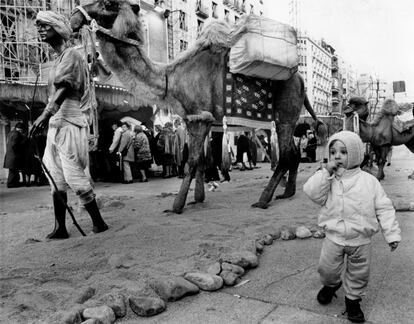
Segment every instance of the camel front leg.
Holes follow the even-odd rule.
[[[376,176],[379,181],[383,180],[385,177],[384,171],[384,167],[386,162],[387,155],[391,148],[391,146],[379,146],[381,147],[376,147],[374,148],[377,159],[378,171],[377,176]]]
[[[211,128],[211,125],[214,120],[210,112],[203,112],[199,115],[193,115],[187,116],[186,121],[187,130],[189,137],[188,147],[189,149],[189,160],[188,158],[189,171],[184,178],[178,194],[173,205],[173,212],[177,213],[181,213],[184,207],[187,198],[188,192],[192,179],[196,176],[195,195],[195,202],[201,202],[205,200],[204,183],[204,141]]]
[[[179,192],[176,197],[173,204],[173,209],[171,210],[166,210],[179,214],[181,214],[185,205],[185,204],[190,186],[193,179],[195,175],[197,166],[196,165],[193,160],[191,164],[189,161],[189,170],[188,172],[183,179],[183,180],[181,184]]]
[[[265,209],[268,207],[268,203],[270,202],[277,187],[282,178],[287,171],[287,169],[286,168],[282,168],[280,164],[279,164],[273,174],[268,184],[262,193],[260,197],[258,202],[252,204],[252,207],[255,207]]]
[[[194,199],[195,203],[199,203],[204,201],[205,199],[205,195],[204,176],[204,165],[200,163],[199,163],[196,171],[195,186]]]

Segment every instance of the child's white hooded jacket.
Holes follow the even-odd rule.
[[[322,206],[318,219],[318,225],[325,229],[326,237],[339,245],[348,246],[357,246],[370,243],[372,237],[381,227],[386,243],[401,242],[400,229],[395,214],[395,210],[391,201],[376,178],[358,167],[352,167],[361,163],[363,156],[363,145],[358,135],[351,132],[341,132],[332,136],[328,145],[335,139],[339,140],[345,144],[348,152],[348,164],[352,168],[347,170],[340,176],[333,174],[331,177],[326,169],[319,170],[306,182],[303,188],[307,196],[316,203]]]

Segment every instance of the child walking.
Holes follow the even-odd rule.
[[[391,201],[387,196],[379,182],[374,176],[360,169],[364,154],[364,146],[359,136],[351,131],[342,131],[333,135],[328,142],[329,154],[329,161],[325,166],[308,179],[304,186],[304,191],[311,200],[322,206],[318,219],[318,224],[325,229],[326,237],[323,241],[318,270],[323,287],[317,295],[318,302],[325,305],[330,303],[335,293],[343,284],[345,292],[345,302],[348,319],[355,323],[361,323],[365,321],[364,315],[359,304],[368,284],[371,259],[371,237],[381,229],[384,237],[393,252],[401,240],[400,229],[395,214],[395,210]],[[341,281],[342,272],[344,273]]]

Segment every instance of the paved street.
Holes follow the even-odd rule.
[[[179,179],[153,179],[149,183],[128,185],[98,183],[96,190],[101,197],[112,195],[119,197],[118,207],[104,208],[103,215],[112,228],[102,235],[83,237],[69,224],[71,239],[60,242],[44,242],[43,237],[50,230],[52,213],[48,187],[21,188],[8,190],[2,185],[0,192],[2,227],[0,241],[2,247],[0,271],[2,291],[0,323],[44,323],[43,310],[48,313],[67,308],[78,291],[87,285],[100,288],[103,292],[112,287],[133,286],[134,279],[162,273],[177,274],[210,263],[234,241],[253,233],[265,233],[269,225],[276,226],[302,224],[315,224],[318,207],[310,202],[301,191],[303,183],[319,164],[301,164],[298,179],[298,188],[296,196],[285,201],[273,201],[268,210],[250,209],[250,204],[256,201],[270,174],[267,164],[260,164],[260,168],[250,171],[233,170],[231,183],[221,185],[216,192],[207,192],[206,202],[199,206],[187,206],[182,215],[163,214],[161,210],[170,207],[179,185]],[[261,254],[259,267],[249,271],[241,279],[250,281],[238,287],[226,288],[211,293],[205,292],[168,304],[166,312],[150,318],[138,318],[130,311],[120,323],[347,323],[344,312],[344,294],[342,288],[330,306],[320,306],[315,298],[320,286],[316,270],[322,241],[317,239],[295,240],[291,241],[277,240]],[[414,212],[398,212],[398,219],[402,228],[403,242],[392,254],[380,234],[374,237],[373,261],[368,292],[362,304],[368,323],[414,323],[414,282],[411,277],[414,272]],[[414,201],[414,181],[406,179],[414,167],[414,155],[402,147],[394,148],[392,165],[385,170],[384,188],[395,203]],[[133,251],[133,256],[139,264],[129,269],[113,270],[107,266],[107,259],[114,253],[123,253]],[[86,231],[90,225],[88,218],[81,213],[79,221]],[[47,293],[59,299],[58,305],[53,305],[53,300],[43,301]],[[35,238],[43,242],[28,244],[26,239]]]

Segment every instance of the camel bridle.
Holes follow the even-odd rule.
[[[86,20],[89,27],[93,33],[97,33],[95,32],[98,31],[112,38],[125,43],[131,45],[138,47],[142,46],[141,45],[138,41],[128,38],[124,37],[122,38],[116,35],[110,30],[103,27],[98,24],[95,19],[92,18],[83,7],[79,5],[79,6],[75,7],[75,10],[77,10],[82,13],[82,14]],[[165,74],[165,88],[164,92],[163,99],[166,99],[168,92],[169,85],[168,84],[168,76],[166,72]]]
[[[138,41],[125,37],[120,37],[116,35],[110,30],[103,27],[98,24],[95,19],[92,18],[82,6],[78,6],[74,9],[82,13],[88,24],[90,29],[94,32],[98,31],[112,38],[125,43],[131,45],[139,47],[141,45]]]

